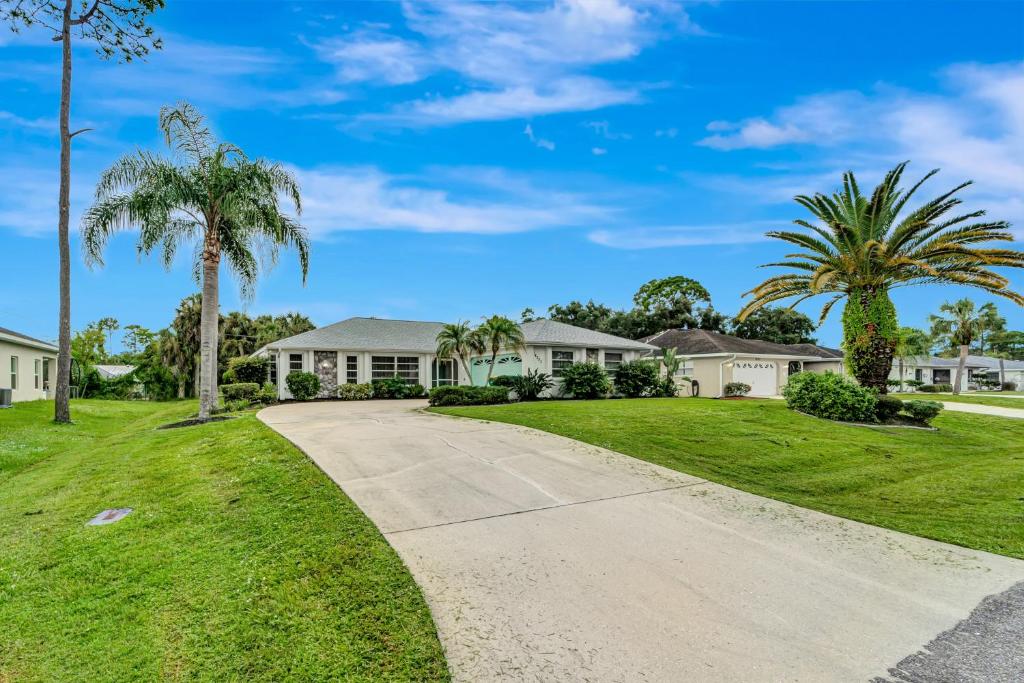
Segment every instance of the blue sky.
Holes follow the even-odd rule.
[[[73,224],[89,202],[98,172],[135,147],[162,150],[155,119],[160,106],[186,98],[209,116],[217,133],[248,152],[289,164],[300,179],[313,246],[310,280],[303,288],[293,254],[285,253],[249,303],[224,279],[222,308],[257,313],[300,310],[322,325],[353,315],[442,320],[471,319],[582,298],[626,308],[639,285],[653,278],[682,273],[707,285],[717,309],[733,314],[741,307],[741,295],[769,273],[756,266],[777,259],[787,248],[763,239],[763,232],[803,216],[791,198],[796,193],[833,190],[848,167],[868,186],[897,161],[909,159],[911,177],[942,167],[926,188],[935,194],[965,179],[975,179],[966,201],[1012,223],[1024,241],[1024,3],[636,2],[621,0],[520,4],[171,2],[153,21],[166,46],[145,63],[122,65],[101,62],[84,46],[76,50],[73,126],[96,128],[75,140]],[[0,243],[4,263],[0,285],[0,325],[45,338],[56,336],[57,291],[55,235],[59,50],[44,34],[0,35]],[[73,328],[105,315],[154,328],[167,325],[180,298],[196,290],[186,258],[167,273],[156,258],[137,258],[131,232],[111,242],[104,269],[87,270],[73,241]],[[942,300],[968,295],[980,302],[991,298],[953,287],[904,289],[895,296],[902,323],[920,325]],[[1024,327],[1024,311],[1005,301],[998,305],[1014,327]],[[838,315],[818,333],[823,342],[838,343]],[[1009,273],[1017,289],[1024,287],[1023,274]]]

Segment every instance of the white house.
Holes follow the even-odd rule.
[[[1017,391],[1024,390],[1024,360],[1009,360],[985,356],[967,355],[967,363],[975,368],[974,375],[983,375],[992,380],[1013,383]]]
[[[440,359],[436,356],[437,338],[445,323],[355,317],[268,344],[254,354],[270,357],[270,381],[276,385],[280,398],[291,398],[284,380],[288,373],[299,371],[314,372],[321,381],[321,397],[335,396],[338,385],[344,383],[363,383],[399,376],[410,384],[420,384],[427,388],[443,385],[471,384],[458,358]],[[539,320],[521,324],[525,342],[523,350],[498,353],[492,376],[522,374],[532,369],[551,374],[557,383],[552,393],[558,394],[557,382],[562,370],[575,362],[593,361],[612,371],[625,361],[633,360],[656,349],[648,344],[549,320]],[[474,385],[483,385],[491,362],[490,353],[467,359]]]
[[[57,347],[50,343],[27,336],[6,328],[0,327],[0,389],[12,389],[12,402],[42,399],[51,397],[50,384],[52,375],[56,370]]]
[[[902,363],[903,374],[901,379],[900,373],[901,363],[900,358],[894,358],[890,379],[903,381],[914,380],[921,382],[927,385],[942,384],[950,384],[954,382],[959,361],[955,358],[945,358],[925,356],[905,358]],[[976,372],[983,374],[987,370],[984,365],[971,361],[969,356],[961,382],[961,391],[967,391],[974,381]]]
[[[843,373],[843,353],[837,350],[810,344],[784,344],[746,339],[705,330],[693,329],[675,329],[664,331],[640,340],[662,349],[672,348],[684,362],[677,374],[693,378],[692,390],[702,396],[719,397],[723,395],[725,385],[731,382],[741,382],[751,386],[750,396],[778,396],[791,375],[802,371]]]

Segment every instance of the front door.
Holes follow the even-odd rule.
[[[432,364],[432,386],[458,385],[458,365],[454,358],[442,359],[435,358]]]

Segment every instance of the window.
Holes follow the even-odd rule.
[[[358,383],[358,357],[354,355],[350,355],[346,357],[346,382],[350,384],[354,384]]]
[[[388,379],[397,375],[410,385],[419,383],[419,358],[404,356],[371,356],[371,379]]]
[[[49,378],[50,380],[50,359],[44,357],[42,366],[43,386],[44,391],[49,391],[50,387]]]
[[[18,357],[12,355],[10,359],[10,388],[15,391],[18,387]]]
[[[918,381],[923,381],[923,373],[922,369],[918,368],[919,369],[915,369],[915,380]]]
[[[453,358],[443,359],[434,358],[432,365],[432,386],[458,385],[458,365]]]
[[[34,359],[34,388],[38,390],[41,388],[41,363],[42,363],[40,359]]]
[[[554,349],[552,352],[552,375],[555,377],[560,377],[564,369],[570,366],[574,363],[574,351],[562,349]]]
[[[586,351],[586,363],[597,363],[599,356],[599,349],[593,348],[587,348]]]
[[[610,352],[606,351],[604,355],[604,366],[606,370],[613,371],[618,369],[621,365],[623,361],[623,353],[619,352]]]
[[[276,387],[278,383],[277,354],[271,354],[269,358],[268,373],[268,381]]]
[[[397,365],[398,375],[404,379],[408,385],[419,383],[419,357],[397,357]]]
[[[303,370],[303,354],[299,353],[289,354],[289,375],[293,372],[298,372]]]

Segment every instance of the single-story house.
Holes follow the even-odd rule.
[[[672,348],[683,361],[677,374],[690,377],[693,381],[693,390],[702,396],[719,397],[723,395],[725,385],[732,382],[741,382],[751,386],[750,396],[775,396],[780,394],[790,375],[801,371],[842,373],[844,369],[842,351],[810,344],[783,344],[742,338],[705,330],[693,329],[671,329],[643,338],[642,342],[664,349]],[[653,356],[660,357],[661,353],[655,352]]]
[[[917,356],[904,359],[902,363],[903,372],[902,381],[913,380],[922,382],[927,385],[938,384],[950,384],[954,382],[959,361],[957,358],[946,358],[926,356]],[[984,374],[987,370],[986,366],[968,360],[963,377],[961,381],[961,391],[968,390],[970,385],[974,382],[976,373]],[[900,371],[901,363],[899,358],[894,358],[890,378],[894,380],[901,380]]]
[[[972,377],[982,375],[988,379],[1003,382],[1009,382],[1015,384],[1016,390],[1024,390],[1024,360],[1015,360],[1003,359],[985,356],[968,355],[966,360],[968,365],[975,368]]]
[[[363,383],[399,376],[410,384],[420,384],[427,388],[443,385],[483,385],[492,361],[489,354],[476,355],[466,360],[471,372],[468,378],[459,358],[437,358],[437,337],[445,324],[440,322],[391,320],[368,317],[355,317],[271,343],[256,351],[254,355],[267,355],[271,361],[269,381],[276,385],[280,398],[291,398],[284,380],[287,374],[298,371],[315,372],[321,381],[321,397],[335,396],[338,384]],[[539,320],[520,324],[525,341],[524,349],[499,353],[494,361],[493,376],[523,374],[532,369],[550,374],[557,384],[550,393],[559,394],[558,379],[563,369],[576,362],[593,361],[612,371],[622,363],[657,349],[648,344],[549,320]]]
[[[57,347],[50,343],[31,337],[0,326],[0,389],[12,389],[12,402],[26,401],[49,398],[51,378],[56,371]]]

